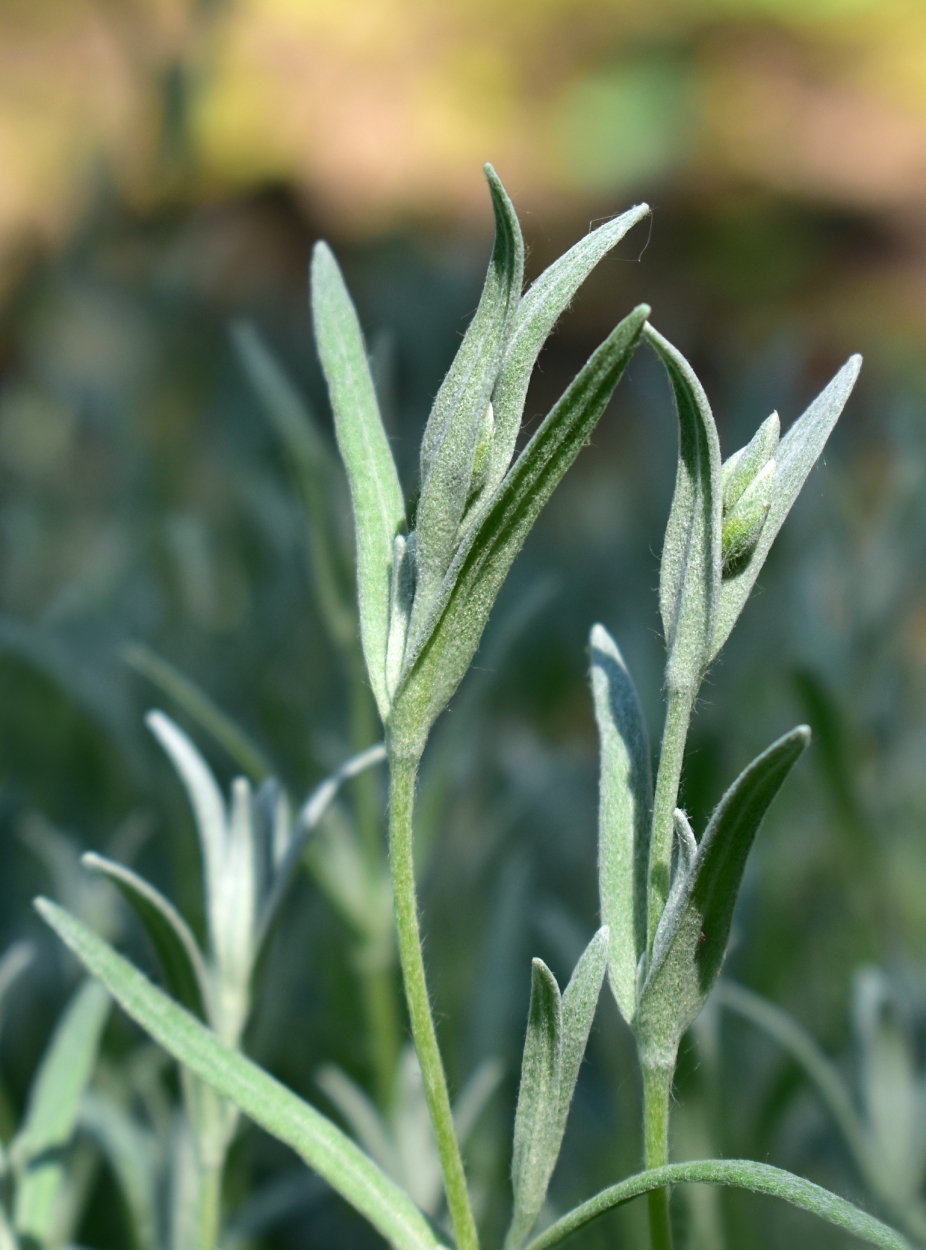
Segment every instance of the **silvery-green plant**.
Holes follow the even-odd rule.
[[[759,1163],[714,1160],[672,1165],[667,1160],[669,1100],[679,1040],[702,1006],[721,968],[746,857],[767,808],[809,739],[803,726],[772,745],[732,784],[699,841],[677,803],[686,736],[700,685],[745,604],[766,555],[849,394],[859,363],[853,359],[780,442],[776,417],[724,469],[709,404],[690,368],[676,350],[648,326],[645,305],[630,313],[595,352],[519,454],[515,454],[525,396],[537,354],[591,267],[648,211],[643,205],[592,232],[523,291],[523,243],[514,210],[495,172],[487,167],[497,232],[482,299],[434,403],[422,440],[417,508],[410,518],[380,414],[359,320],[331,251],[320,243],[312,261],[312,305],[316,340],[331,399],[336,435],[349,483],[355,530],[359,631],[368,677],[383,726],[389,770],[389,856],[397,942],[417,1066],[432,1125],[450,1228],[458,1250],[477,1250],[479,1236],[428,994],[416,896],[412,826],[417,771],[428,736],[473,659],[498,590],[543,505],[590,435],[639,343],[646,337],[668,368],[679,415],[679,465],[662,561],[660,601],[667,646],[667,715],[654,786],[642,720],[621,655],[602,626],[593,631],[593,687],[602,740],[601,865],[602,926],[582,954],[564,991],[543,962],[535,959],[513,1140],[513,1211],[505,1250],[548,1248],[618,1204],[649,1193],[653,1250],[671,1246],[667,1186],[688,1180],[733,1185],[783,1197],[872,1243],[895,1250],[907,1243],[885,1225],[807,1181]],[[160,731],[189,787],[204,844],[212,950],[202,971],[169,910],[133,881],[128,893],[147,902],[198,989],[201,1006],[163,993],[78,919],[42,899],[40,913],[119,1002],[195,1079],[286,1143],[396,1247],[433,1250],[446,1240],[410,1195],[395,1154],[401,1133],[353,1098],[351,1118],[366,1150],[241,1053],[238,1045],[247,1007],[247,980],[263,927],[250,856],[254,842],[252,795],[236,782],[231,815],[185,744],[159,720]],[[606,976],[637,1041],[644,1078],[644,1170],[597,1194],[532,1237],[557,1159],[601,986]],[[330,1072],[321,1079],[345,1109],[354,1092]],[[201,1224],[202,1250],[215,1250],[215,1218]]]

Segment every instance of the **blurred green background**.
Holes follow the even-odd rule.
[[[891,975],[917,1100],[926,1082],[926,9],[912,0],[468,0],[5,0],[0,10],[0,925],[5,941],[32,934],[44,954],[17,992],[0,1043],[9,1119],[15,1116],[73,969],[30,914],[31,895],[49,891],[96,916],[113,901],[87,894],[72,848],[118,848],[201,923],[196,846],[182,791],[141,724],[156,703],[187,725],[226,783],[234,763],[124,658],[140,642],[190,676],[240,723],[299,796],[350,753],[353,730],[344,667],[318,610],[304,507],[279,439],[253,393],[228,335],[235,319],[251,318],[325,427],[331,427],[309,328],[305,268],[315,238],[332,241],[361,312],[403,481],[413,489],[419,431],[481,288],[492,221],[480,163],[492,159],[522,215],[531,277],[597,221],[645,198],[655,209],[588,282],[542,358],[525,416],[534,425],[617,318],[645,298],[657,325],[689,356],[712,399],[727,455],[776,407],[786,428],[852,350],[867,356],[860,386],[774,551],[753,601],[708,683],[694,726],[684,796],[696,828],[748,758],[800,719],[813,725],[817,741],[772,811],[750,863],[728,971],[796,1015],[854,1082],[860,1065],[851,1025],[853,977],[868,963]],[[504,1223],[508,1141],[534,953],[564,976],[596,925],[596,743],[586,672],[588,627],[601,619],[623,647],[658,742],[662,651],[654,586],[675,468],[672,405],[656,362],[641,351],[589,447],[548,507],[509,580],[474,670],[441,726],[421,793],[428,839],[419,849],[430,977],[454,1086],[486,1057],[500,1057],[506,1073],[472,1147],[488,1220]],[[781,1164],[873,1205],[824,1111],[795,1065],[747,1024],[713,1013],[689,1049],[680,1075],[675,1155],[743,1154]],[[247,1049],[291,1085],[330,1111],[313,1075],[331,1059],[372,1089],[351,928],[315,875],[299,883],[268,961]],[[638,1095],[632,1048],[611,1004],[603,1002],[551,1200],[558,1209],[638,1166]],[[693,1250],[849,1244],[764,1200],[695,1195],[680,1204],[681,1235]],[[319,1248],[375,1241],[334,1198],[313,1189],[251,1245]],[[294,1162],[252,1131],[238,1144],[229,1180],[228,1206]],[[102,1166],[90,1191],[82,1240],[103,1250],[127,1243],[113,1179]],[[590,1229],[581,1245],[638,1246],[642,1213],[629,1210]],[[151,966],[136,930],[109,913],[104,919]],[[107,1037],[114,1056],[139,1040],[120,1020]]]

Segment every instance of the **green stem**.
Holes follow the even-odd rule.
[[[643,1067],[644,1118],[644,1163],[646,1170],[668,1164],[668,1131],[670,1098],[673,1075],[672,1069]],[[665,1187],[649,1191],[647,1196],[650,1226],[651,1250],[672,1250],[672,1238],[669,1207],[669,1191]]]
[[[694,690],[670,689],[655,789],[649,864],[647,904],[648,950],[651,951],[653,942],[669,891],[674,831],[674,813],[677,806],[686,741],[694,700]]]
[[[448,1208],[459,1250],[478,1250],[478,1235],[470,1203],[460,1151],[455,1132],[447,1085],[428,995],[419,926],[414,871],[412,825],[417,759],[397,758],[390,754],[389,846],[399,952],[411,1027],[441,1161]]]

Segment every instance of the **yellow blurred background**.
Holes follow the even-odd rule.
[[[0,13],[0,249],[6,257],[26,240],[53,238],[69,228],[103,170],[140,207],[175,193],[209,198],[276,179],[296,184],[319,218],[360,234],[410,218],[483,219],[488,210],[478,166],[488,158],[496,164],[523,210],[556,214],[607,211],[640,191],[670,184],[694,196],[718,190],[765,191],[917,219],[926,207],[926,6],[909,0],[467,0],[4,0]]]

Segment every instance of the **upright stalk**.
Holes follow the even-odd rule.
[[[441,1162],[447,1202],[458,1250],[478,1250],[478,1235],[471,1207],[460,1151],[455,1132],[447,1085],[429,1000],[420,937],[414,870],[412,826],[417,759],[397,758],[390,755],[389,847],[399,952],[410,1022]]]
[[[643,1066],[644,1122],[644,1164],[647,1169],[663,1166],[668,1163],[668,1132],[669,1108],[673,1073],[671,1068]],[[672,1250],[672,1238],[669,1208],[669,1191],[665,1188],[650,1191],[647,1197],[649,1215],[651,1250]]]
[[[674,813],[677,805],[686,741],[695,695],[694,689],[670,688],[654,797],[647,894],[647,945],[650,952],[669,891],[674,830]]]

